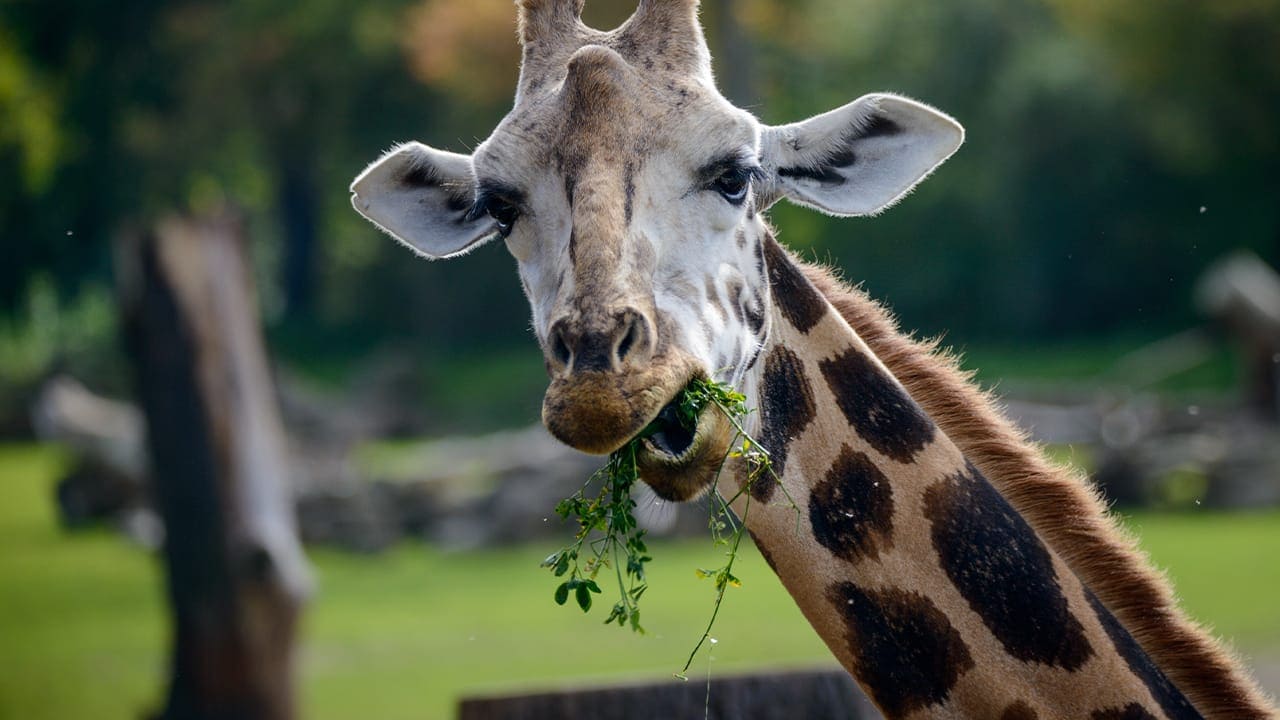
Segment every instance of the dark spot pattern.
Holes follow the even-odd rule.
[[[467,211],[471,209],[473,204],[473,198],[466,193],[458,192],[449,192],[446,198],[446,209],[450,212],[462,215],[456,221],[460,223],[471,221],[470,215]]]
[[[800,166],[779,168],[777,172],[779,176],[783,177],[812,180],[826,186],[835,186],[844,184],[847,180],[834,168],[827,165],[821,165],[814,167],[804,167]]]
[[[924,494],[924,515],[932,522],[931,538],[943,569],[969,605],[1013,658],[1075,671],[1094,654],[1079,620],[1072,615],[1057,578],[1050,553],[1027,523],[971,464],[966,470],[930,486]]]
[[[859,139],[846,137],[840,150],[837,150],[812,167],[778,168],[778,175],[787,178],[804,178],[832,187],[838,184],[845,184],[845,177],[836,171],[848,167],[858,161],[858,155],[854,150],[854,141]]]
[[[815,539],[837,557],[851,562],[866,558],[877,558],[882,548],[886,550],[892,546],[892,522],[894,507],[892,488],[887,478],[866,454],[856,451],[844,444],[837,458],[822,480],[815,485],[809,500],[809,516]]]
[[[789,445],[816,417],[816,405],[812,389],[799,356],[784,346],[778,344],[769,353],[765,360],[761,392],[761,432],[759,440],[769,455],[774,472],[781,478],[785,470]],[[773,495],[777,482],[772,476],[766,473],[757,478],[750,488],[751,496],[766,503]]]
[[[839,582],[828,589],[827,597],[846,624],[845,639],[853,656],[854,674],[887,717],[899,717],[931,705],[943,703],[960,677],[975,666],[970,653],[958,632],[931,600],[920,594],[897,589],[864,590],[850,582]]]
[[[854,133],[855,139],[862,139],[874,137],[878,137],[891,136],[899,134],[903,131],[902,127],[885,116],[876,114],[878,115],[872,115],[860,129]]]
[[[561,148],[557,148],[553,155],[552,162],[564,178],[565,191],[570,209],[574,205],[577,185],[586,163],[586,157],[580,152],[566,152]]]
[[[872,115],[863,126],[850,131],[838,142],[837,149],[813,165],[784,167],[777,170],[779,176],[797,179],[811,180],[822,185],[832,187],[844,184],[848,179],[838,171],[853,165],[857,162],[856,144],[860,141],[869,138],[897,135],[903,130],[900,126],[882,115]],[[798,141],[793,141],[793,147],[797,152],[801,149]]]
[[[1090,716],[1091,720],[1156,720],[1158,719],[1139,704],[1135,702],[1119,708],[1107,708],[1095,711]]]
[[[824,165],[836,168],[845,168],[853,165],[856,162],[857,156],[851,146],[835,153],[825,161]]]
[[[568,206],[571,210],[574,205],[577,176],[574,174],[566,174],[564,177],[564,184],[566,200]]]
[[[819,365],[838,405],[857,434],[877,451],[901,463],[908,463],[934,439],[935,427],[932,421],[896,381],[870,357],[853,346],[833,358],[821,361]]]
[[[1200,720],[1202,716],[1189,701],[1152,661],[1128,631],[1091,591],[1086,591],[1086,596],[1106,633],[1132,672],[1142,681],[1165,714],[1171,720]],[[1125,718],[1132,717],[1127,715],[1116,715]]]
[[[807,333],[827,314],[829,305],[803,274],[774,238],[770,236],[764,240],[764,250],[770,283],[775,303],[785,318],[802,333]]]
[[[845,139],[843,148],[839,149],[813,166],[800,166],[780,168],[777,173],[783,177],[795,178],[811,180],[826,186],[835,186],[845,184],[846,178],[837,170],[849,167],[856,162],[857,156],[853,149],[851,140]]]
[[[416,188],[433,187],[439,184],[437,175],[431,166],[426,164],[414,164],[407,169],[401,176],[399,181],[402,186]]]
[[[752,293],[750,297],[745,300],[744,309],[747,324],[753,334],[759,336],[764,325],[765,317],[764,302],[758,293]]]
[[[737,320],[741,323],[745,323],[745,318],[743,304],[744,285],[740,280],[733,278],[726,282],[726,293],[728,302]]]
[[[624,182],[624,211],[625,223],[629,226],[632,222],[635,193],[636,191],[634,177],[636,168],[634,162],[629,160],[625,163],[623,176]]]
[[[704,276],[704,287],[708,304],[713,308],[723,321],[727,321],[728,317],[728,312],[721,301],[712,276]]]
[[[1000,716],[1000,720],[1038,720],[1038,715],[1035,710],[1026,703],[1022,701],[1015,701],[1006,708]]]

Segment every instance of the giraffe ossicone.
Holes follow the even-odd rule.
[[[778,244],[762,213],[782,199],[838,216],[874,215],[898,201],[958,149],[965,134],[957,121],[924,104],[892,94],[873,94],[796,124],[768,127],[718,93],[694,0],[643,0],[629,21],[607,33],[581,23],[582,0],[518,0],[523,59],[513,109],[469,157],[408,142],[375,161],[352,183],[353,206],[379,227],[426,258],[445,259],[501,239],[515,259],[550,378],[542,420],[557,439],[586,452],[608,454],[656,423],[637,456],[640,477],[666,499],[688,500],[720,481],[732,496],[739,473],[719,473],[733,434],[725,416],[708,407],[691,432],[667,421],[669,404],[692,379],[708,377],[740,389],[755,409],[747,428],[771,453],[784,486],[809,522],[797,526],[794,509],[776,502],[773,480],[759,481],[739,502],[755,502],[747,523],[761,551],[832,652],[889,717],[1270,717],[1273,710],[1236,662],[1175,608],[1165,583],[1115,530],[1084,481],[1049,466],[943,356],[899,333],[878,304],[798,260]]]

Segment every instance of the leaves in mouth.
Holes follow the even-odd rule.
[[[558,578],[569,576],[555,590],[554,601],[564,606],[572,595],[583,612],[591,610],[593,594],[603,593],[596,581],[602,570],[611,569],[616,579],[619,598],[604,621],[642,633],[639,602],[647,588],[645,565],[652,560],[644,540],[646,531],[638,526],[634,513],[636,506],[630,491],[638,479],[637,458],[641,443],[647,439],[661,450],[677,457],[691,446],[701,415],[711,406],[726,416],[736,432],[720,465],[721,472],[728,458],[744,461],[748,479],[734,496],[726,500],[712,482],[710,530],[716,545],[725,547],[726,562],[715,570],[697,569],[697,577],[714,579],[716,596],[710,621],[678,676],[682,679],[697,653],[709,639],[726,590],[742,583],[732,572],[751,503],[750,486],[766,473],[777,480],[766,451],[743,429],[742,421],[749,412],[745,396],[728,386],[705,378],[695,378],[660,412],[658,417],[627,444],[610,455],[606,465],[596,472],[578,492],[557,504],[556,511],[563,519],[573,519],[578,525],[573,541],[541,562]],[[740,519],[735,517],[729,506],[740,498],[745,498]],[[787,500],[799,518],[798,508],[788,494]],[[589,488],[598,483],[596,495],[588,496]]]

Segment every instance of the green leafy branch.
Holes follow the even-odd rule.
[[[746,527],[752,499],[750,492],[755,483],[766,476],[775,481],[799,521],[799,509],[773,468],[768,451],[751,437],[742,424],[742,419],[748,412],[743,395],[724,386],[704,381],[703,385],[709,385],[711,392],[710,400],[723,413],[734,429],[735,434],[729,445],[729,449],[720,466],[720,472],[729,458],[741,460],[747,468],[747,479],[733,496],[726,500],[719,491],[717,483],[713,483],[710,528],[716,546],[727,547],[725,564],[712,570],[698,568],[695,572],[700,579],[713,579],[716,595],[711,616],[703,633],[677,677],[687,680],[686,673],[700,649],[709,640],[727,589],[741,587],[741,582],[732,572]],[[740,498],[744,498],[741,516],[736,520],[730,506]]]
[[[607,464],[593,475],[582,489],[557,505],[556,512],[564,519],[575,518],[578,524],[573,543],[546,558],[541,565],[551,569],[556,577],[569,577],[556,588],[554,598],[557,604],[565,605],[571,593],[584,613],[592,607],[592,594],[603,593],[595,579],[603,569],[613,568],[621,597],[615,604],[605,622],[631,627],[633,631],[643,633],[638,603],[646,589],[645,564],[651,560],[643,539],[646,531],[639,527],[633,512],[636,504],[629,494],[638,476],[636,457],[638,440],[634,440],[623,448],[611,454]],[[600,483],[599,493],[592,498],[585,495],[588,487],[597,479]]]
[[[583,612],[591,610],[593,594],[603,593],[596,580],[602,570],[613,568],[620,596],[604,623],[630,627],[643,634],[638,603],[647,588],[644,565],[652,559],[643,540],[645,534],[634,517],[635,502],[630,492],[638,478],[636,458],[640,443],[658,429],[652,425],[609,457],[608,463],[591,477],[581,490],[558,504],[555,511],[564,519],[574,518],[579,526],[572,543],[546,558],[541,565],[550,569],[557,578],[568,576],[554,591],[556,604],[565,605],[572,594]],[[686,430],[694,431],[702,411],[712,404],[728,419],[735,433],[717,471],[717,478],[730,458],[744,461],[748,477],[736,494],[726,500],[713,481],[710,529],[715,544],[726,548],[726,562],[716,569],[696,569],[697,577],[713,579],[717,595],[708,625],[679,674],[682,679],[701,647],[708,641],[727,589],[742,585],[732,571],[746,527],[745,522],[750,509],[752,485],[767,475],[776,482],[799,519],[799,510],[772,467],[767,450],[758,444],[741,424],[748,412],[745,396],[725,385],[706,379],[695,379],[681,392],[676,401],[677,419]],[[736,519],[730,506],[740,498],[745,498],[741,517]],[[599,490],[589,498],[588,488],[599,481]]]

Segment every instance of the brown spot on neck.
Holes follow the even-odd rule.
[[[828,360],[821,361],[819,365],[839,407],[856,433],[877,451],[901,463],[909,463],[934,439],[935,429],[932,421],[887,371],[855,347],[849,347]]]
[[[1153,569],[1124,531],[1120,530],[1084,477],[1048,462],[1037,447],[1003,415],[993,397],[978,387],[952,354],[940,349],[938,341],[918,341],[903,333],[888,311],[864,292],[845,285],[826,269],[792,260],[939,425],[1029,523],[1131,631],[1154,662],[1204,712],[1215,718],[1271,718],[1277,713],[1244,668],[1212,636],[1182,613],[1163,574]]]
[[[893,493],[889,480],[867,455],[843,445],[837,458],[822,480],[815,485],[809,500],[809,515],[815,539],[835,555],[847,561],[878,557],[882,548],[887,549],[892,546]]]
[[[930,486],[924,495],[924,512],[931,524],[932,541],[943,570],[970,606],[1010,655],[1022,661],[1060,667],[1070,672],[1079,669],[1094,653],[1079,620],[1072,615],[1053,566],[1052,556],[1028,525],[972,465],[967,471]]]
[[[827,598],[845,622],[848,646],[853,658],[854,674],[878,706],[892,719],[945,702],[959,678],[975,665],[967,646],[945,615],[930,599],[918,593],[893,589],[865,590],[852,583],[840,582],[828,588]]]
[[[772,236],[768,235],[763,241],[763,250],[774,302],[784,318],[801,332],[806,333],[814,327],[828,311],[828,304],[796,266],[792,260]]]
[[[760,396],[762,429],[759,440],[769,454],[773,471],[780,478],[785,471],[790,444],[816,417],[816,405],[813,392],[802,361],[796,353],[781,345],[776,345],[766,357],[761,386]],[[773,476],[767,474],[756,479],[750,488],[751,496],[766,503],[772,496],[777,484]]]

